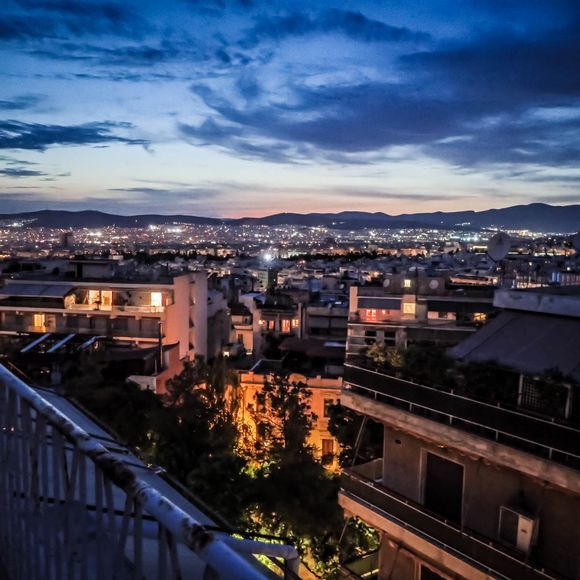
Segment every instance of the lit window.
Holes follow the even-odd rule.
[[[375,309],[366,309],[366,319],[372,321],[376,321],[377,319],[377,310]]]
[[[162,302],[162,293],[160,292],[151,292],[151,306],[156,307],[160,307],[163,305]]]
[[[264,319],[260,319],[259,321],[259,325],[262,326],[263,326],[267,323],[266,322]]]
[[[410,288],[412,286],[412,282],[411,279],[405,279],[404,282],[404,287],[406,288]]]
[[[45,315],[43,314],[34,314],[33,317],[33,326],[36,327],[44,327],[45,325]]]
[[[282,332],[286,333],[290,332],[291,328],[291,321],[288,319],[283,319],[281,322],[281,324]]]
[[[292,322],[292,327],[296,328],[299,327],[299,319],[293,319]]]
[[[403,313],[406,314],[414,315],[416,311],[416,307],[415,303],[404,303],[403,306]]]
[[[267,321],[267,326],[268,330],[275,330],[275,320],[271,320]]]
[[[485,313],[474,313],[474,321],[481,322],[483,322],[487,320],[487,314]]]

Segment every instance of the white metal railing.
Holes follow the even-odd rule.
[[[299,560],[295,549],[291,546],[237,538],[226,532],[212,531],[180,508],[137,472],[131,460],[138,461],[116,444],[113,449],[108,449],[59,410],[37,391],[19,379],[0,364],[0,560],[11,580],[46,580],[108,578],[197,578],[209,573],[211,577],[245,579],[266,578],[266,569],[261,567],[252,555],[261,554],[285,560],[286,575],[297,578]]]

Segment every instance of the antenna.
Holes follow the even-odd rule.
[[[510,236],[504,232],[498,232],[488,240],[487,254],[493,261],[498,262],[502,260],[508,253],[511,247],[512,240]],[[580,244],[580,237],[579,242]]]

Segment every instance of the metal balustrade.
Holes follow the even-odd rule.
[[[0,570],[4,569],[11,580],[109,579],[222,578],[265,578],[275,575],[258,561],[253,554],[261,554],[284,560],[285,577],[297,578],[299,560],[295,548],[285,545],[237,538],[212,526],[213,521],[67,400],[51,392],[32,388],[0,364]]]
[[[356,468],[344,470],[341,476],[341,494],[371,510],[474,567],[489,574],[492,578],[527,580],[547,580],[561,577],[555,573],[524,559],[522,555],[513,552],[495,542],[480,536],[464,527],[449,521],[430,512],[423,507],[387,489],[378,482],[371,480],[356,472]]]
[[[562,464],[575,469],[580,469],[580,429],[559,423],[554,420],[542,418],[503,406],[499,403],[493,404],[396,377],[347,362],[345,366],[344,388],[351,391],[417,415],[452,426]]]

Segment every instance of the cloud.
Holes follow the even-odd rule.
[[[44,95],[30,94],[22,95],[9,99],[0,100],[0,110],[9,111],[19,111],[33,109],[46,98]]]
[[[87,1],[80,3],[73,0],[19,0],[18,3],[27,13],[6,13],[0,16],[0,41],[26,40],[31,41],[69,36],[80,37],[90,35],[112,35],[124,37],[141,37],[148,27],[142,18],[128,9],[126,5],[119,3]]]
[[[303,13],[294,13],[281,17],[260,18],[255,26],[249,30],[246,36],[240,44],[245,48],[253,48],[265,40],[273,40],[280,41],[287,38],[303,36],[316,33],[320,34],[333,33],[342,34],[354,40],[362,42],[411,42],[424,41],[430,38],[429,34],[411,30],[405,27],[392,26],[381,21],[368,18],[360,12],[332,9],[316,15],[310,15]]]
[[[130,145],[137,145],[148,146],[149,142],[142,139],[134,139],[118,135],[113,131],[122,130],[127,130],[134,127],[128,123],[103,122],[99,124],[95,122],[69,126],[40,124],[36,123],[26,123],[13,120],[0,121],[0,149],[23,149],[43,151],[52,146],[101,145],[106,145],[112,143],[122,143]]]
[[[42,171],[28,169],[24,168],[9,167],[7,168],[0,169],[0,175],[6,177],[13,178],[34,177],[38,177],[47,176],[48,174]]]

